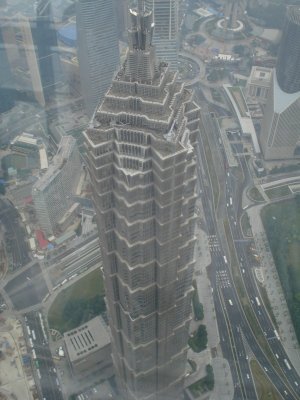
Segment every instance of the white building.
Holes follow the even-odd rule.
[[[246,98],[252,100],[256,100],[258,103],[265,104],[268,98],[270,91],[272,80],[272,73],[273,69],[259,66],[252,66],[251,73],[248,79],[246,90]]]
[[[39,223],[40,228],[47,236],[52,235],[57,226],[58,221],[61,219],[73,203],[73,195],[75,192],[80,178],[81,170],[81,164],[79,152],[74,138],[70,136],[65,136],[61,141],[57,153],[47,171],[34,185],[32,191],[32,195]]]

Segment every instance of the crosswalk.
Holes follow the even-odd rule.
[[[210,235],[208,238],[208,242],[210,251],[212,251],[219,248],[219,243],[217,238],[216,235]]]
[[[218,286],[222,288],[226,288],[231,287],[230,278],[229,280],[228,272],[225,270],[218,270],[216,273],[216,277]]]

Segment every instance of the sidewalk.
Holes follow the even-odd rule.
[[[185,388],[203,377],[206,373],[205,368],[207,364],[212,364],[215,377],[215,387],[213,391],[205,394],[205,398],[209,395],[211,400],[233,400],[234,389],[228,361],[221,357],[220,340],[217,324],[213,298],[210,282],[207,276],[206,268],[212,268],[211,263],[211,257],[209,247],[208,236],[198,223],[195,232],[197,239],[195,249],[195,268],[194,277],[197,284],[199,299],[203,305],[204,311],[204,320],[200,322],[192,320],[190,327],[190,332],[194,332],[200,324],[206,325],[208,336],[208,348],[200,353],[196,353],[189,349],[188,354],[188,359],[195,361],[197,365],[197,370],[185,379]],[[198,210],[198,215],[200,220],[204,220],[204,214],[201,202],[197,202]],[[212,354],[211,349],[214,349],[215,358],[212,358]]]
[[[300,374],[300,350],[288,308],[273,258],[260,216],[260,211],[264,205],[258,205],[247,210],[256,246],[257,249],[261,258],[261,267],[264,278],[264,283],[279,329],[279,333],[285,350],[298,374]]]

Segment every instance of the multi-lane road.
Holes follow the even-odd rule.
[[[43,318],[41,313],[38,311],[36,312],[32,312],[25,315],[25,320],[28,343],[31,349],[34,374],[39,385],[38,385],[40,392],[40,398],[44,400],[64,400],[61,391],[60,383],[57,376],[55,366],[50,349],[48,345],[48,340],[46,331],[43,325]]]
[[[256,399],[257,397],[250,369],[249,360],[250,356],[256,358],[264,371],[284,399],[298,399],[300,395],[299,385],[300,380],[295,370],[288,359],[281,342],[275,334],[275,329],[260,297],[253,273],[253,263],[247,249],[248,244],[244,240],[238,221],[242,212],[241,203],[241,185],[229,170],[223,170],[223,186],[226,191],[218,205],[222,210],[215,210],[207,166],[201,137],[196,151],[198,160],[198,179],[200,191],[206,222],[206,228],[209,240],[213,268],[210,276],[214,295],[214,299],[218,325],[221,339],[221,346],[224,356],[230,363],[235,391],[234,399]],[[265,354],[260,346],[244,313],[231,275],[230,262],[227,252],[226,237],[224,233],[220,228],[220,219],[222,219],[228,218],[235,246],[235,250],[240,264],[240,270],[252,309],[279,366],[286,379],[285,382]],[[226,164],[225,154],[219,147],[218,137],[213,138],[216,133],[214,124],[209,113],[205,111],[202,115],[203,130],[215,143],[216,152],[219,156],[217,163],[222,166]],[[241,167],[244,171],[244,183],[249,181],[249,174],[245,159],[241,161]]]

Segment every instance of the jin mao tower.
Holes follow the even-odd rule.
[[[89,127],[84,133],[87,150],[87,163],[92,181],[104,272],[107,304],[111,334],[113,360],[122,398],[129,400],[161,400],[181,398],[186,365],[188,333],[191,316],[192,280],[194,265],[194,247],[196,164],[193,146],[199,126],[199,109],[192,101],[192,93],[176,80],[177,73],[171,71],[165,62],[157,63],[152,42],[153,31],[152,12],[145,10],[143,2],[139,2],[137,9],[130,10],[129,46],[125,63],[115,77],[102,103],[96,111]]]

